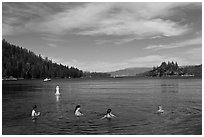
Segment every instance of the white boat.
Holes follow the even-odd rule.
[[[44,82],[51,81],[51,79],[47,78],[43,80]]]
[[[8,77],[7,77],[4,79],[2,80],[11,81],[17,81],[17,78],[16,78],[12,76]]]

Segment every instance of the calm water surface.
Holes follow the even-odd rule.
[[[98,80],[88,79],[90,80],[80,79],[67,80],[63,79],[53,80],[49,82],[42,82],[42,80],[3,81],[2,100],[2,134],[31,134],[29,135],[38,134],[106,134],[138,134],[146,135],[157,134],[202,134],[202,79],[142,79],[124,78],[122,79],[102,79]],[[34,104],[38,105],[38,111],[41,111],[41,116],[34,122],[30,119],[31,111]],[[113,113],[118,117],[111,120],[100,119],[105,113],[107,108],[111,108]],[[81,104],[81,110],[84,114],[84,116],[77,119],[74,115],[74,109],[77,104]],[[155,113],[159,104],[161,104],[166,113],[160,115]],[[60,85],[61,96],[58,98],[54,95],[56,85]]]

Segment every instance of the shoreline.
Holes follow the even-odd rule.
[[[52,80],[50,81],[48,81],[48,83],[56,80],[70,81],[75,80],[104,80],[108,79],[106,80],[110,79],[114,80],[114,79],[116,80],[121,79],[125,80],[126,79],[150,79],[154,80],[155,79],[201,79],[202,81],[202,77],[198,77],[186,76],[184,77],[180,76],[164,77],[147,77],[131,76],[128,76],[124,77],[98,77],[92,78],[94,77],[90,78],[89,77],[85,78],[52,78]],[[40,80],[43,82],[43,78],[35,79],[18,79],[17,77],[17,80],[2,80],[2,83],[9,82],[25,81]]]

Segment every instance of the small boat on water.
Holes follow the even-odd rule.
[[[43,81],[45,82],[50,81],[52,80],[49,78],[45,78]]]
[[[17,81],[17,78],[13,77],[14,76],[11,76],[7,77],[1,80],[12,81]]]

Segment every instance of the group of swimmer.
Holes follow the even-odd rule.
[[[38,116],[40,116],[40,112],[37,112],[37,106],[35,105],[34,104],[33,109],[31,113],[32,119],[33,120],[37,119]],[[115,117],[117,117],[111,113],[111,109],[107,109],[107,113],[100,119],[108,118],[106,119],[111,119]],[[76,117],[84,116],[83,115],[83,114],[80,110],[80,105],[77,105],[75,108],[75,109],[74,113]]]
[[[107,109],[107,113],[100,119],[103,119],[105,118],[110,119],[116,117],[116,116],[111,113],[111,109]],[[75,116],[79,117],[84,115],[82,113],[80,110],[80,105],[77,105],[75,108]]]
[[[37,112],[37,107],[35,104],[33,107],[32,113],[31,111],[32,120],[35,120],[39,115],[40,117],[40,112]],[[110,112],[113,111],[109,108],[108,110],[107,108],[107,111],[105,115],[100,119],[102,119],[106,118],[107,119],[111,119],[115,117],[117,117]],[[83,115],[83,114],[80,110],[80,105],[77,105],[75,108],[74,113],[76,117],[84,116]],[[158,108],[157,113],[162,113],[165,111],[163,110],[161,105],[159,105]],[[56,86],[56,91],[55,95],[58,96],[60,95],[59,88],[59,86]]]

